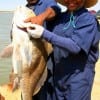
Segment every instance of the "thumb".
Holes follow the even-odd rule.
[[[31,34],[34,33],[34,32],[36,28],[36,27],[32,25],[32,26],[27,27],[27,32]]]

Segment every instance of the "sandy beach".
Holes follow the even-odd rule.
[[[100,100],[100,58],[96,64],[95,72],[95,76],[94,83],[91,96],[92,96],[92,100]]]

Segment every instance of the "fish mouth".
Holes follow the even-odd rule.
[[[17,28],[23,31],[27,32],[27,28],[26,27],[22,28],[18,26],[17,27]],[[35,30],[35,27],[30,27],[32,26],[28,27],[30,30]]]
[[[18,26],[17,27],[17,28],[27,33],[28,33],[27,28],[26,27],[22,28]],[[33,40],[33,38],[29,33],[28,35],[30,40]],[[28,27],[32,30],[36,28],[33,27]],[[11,34],[11,36],[12,36],[12,35]]]
[[[26,27],[22,28],[18,26],[17,27],[17,28],[25,32],[27,32],[27,31]]]

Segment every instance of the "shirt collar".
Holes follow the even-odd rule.
[[[41,0],[37,0],[39,1],[35,4],[30,5],[26,4],[26,6],[30,8],[31,7],[38,6],[36,5],[40,5],[44,2]]]

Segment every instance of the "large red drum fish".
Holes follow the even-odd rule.
[[[14,81],[14,90],[16,87],[16,81],[17,83],[20,79],[20,85],[19,85],[21,89],[23,100],[32,100],[32,96],[38,92],[44,83],[46,79],[47,75],[47,70],[46,66],[47,58],[51,51],[52,51],[52,47],[49,43],[44,40],[40,39],[35,39],[31,37],[27,34],[27,32],[25,28],[19,28],[17,25],[17,24],[23,22],[24,24],[24,21],[26,18],[35,16],[34,12],[30,9],[24,6],[18,6],[14,12],[14,14],[12,24],[12,42],[5,50],[1,52],[0,57],[3,57],[5,55],[9,55],[9,50],[11,54],[11,50],[12,52],[12,58],[14,73],[16,76],[15,80]],[[26,25],[32,23],[25,23]]]

